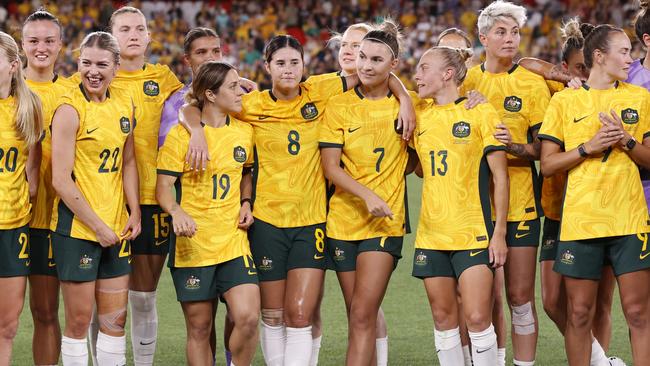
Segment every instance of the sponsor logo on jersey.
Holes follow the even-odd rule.
[[[120,120],[120,127],[122,132],[128,134],[131,130],[131,126],[129,118],[125,117],[121,117]]]
[[[304,105],[301,109],[301,113],[303,118],[307,120],[309,120],[313,119],[318,116],[319,113],[317,108],[314,103],[309,102]]]
[[[566,250],[561,256],[561,262],[568,265],[573,265],[574,263],[575,256],[568,250]]]
[[[247,157],[245,149],[241,146],[236,146],[233,151],[233,157],[235,161],[239,163],[243,163],[246,161]]]
[[[521,111],[522,107],[522,99],[516,96],[509,96],[504,99],[504,109],[510,112],[517,112]]]
[[[146,81],[143,85],[143,91],[145,95],[150,96],[158,96],[160,91],[159,88],[159,84],[152,80],[148,80],[150,81]]]
[[[621,118],[624,123],[629,124],[634,124],[638,123],[639,119],[638,111],[631,108],[628,108],[621,111]]]
[[[416,256],[415,261],[415,265],[423,266],[427,264],[427,255],[421,252]]]
[[[92,261],[94,260],[87,255],[85,253],[80,259],[79,269],[91,269],[92,267]]]
[[[261,263],[259,267],[259,270],[268,271],[273,269],[273,263],[272,259],[268,258],[269,257],[264,256],[261,261]]]
[[[200,284],[201,280],[195,276],[194,275],[190,275],[187,279],[186,281],[185,288],[189,290],[195,290],[200,288]]]
[[[341,261],[345,260],[345,251],[340,249],[341,248],[336,247],[334,253],[334,260],[337,261]]]
[[[471,132],[471,128],[470,124],[464,121],[460,121],[456,123],[455,122],[452,128],[452,134],[454,137],[461,138],[465,138],[469,136]]]

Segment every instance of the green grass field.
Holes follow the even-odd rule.
[[[389,365],[437,365],[433,340],[433,322],[424,290],[421,281],[410,276],[412,262],[414,234],[406,236],[403,252],[403,258],[393,276],[383,306],[388,324],[389,342]],[[176,299],[169,272],[166,268],[160,283],[158,295],[159,333],[156,361],[157,365],[181,365],[185,363],[185,326],[180,306]],[[347,340],[347,323],[343,301],[335,274],[328,272],[326,282],[326,295],[322,306],[324,329],[324,334],[320,357],[320,365],[344,365]],[[539,280],[537,285],[537,306],[540,323],[540,330],[537,355],[537,365],[566,365],[563,339],[553,324],[542,310]],[[631,365],[631,354],[628,338],[628,332],[617,295],[613,307],[613,334],[609,354],[618,356]],[[32,323],[27,300],[21,319],[20,327],[15,341],[12,365],[32,365],[31,349]],[[420,180],[412,176],[409,179],[409,205],[413,228],[416,228],[420,205]],[[223,316],[226,307],[221,306],[218,313],[218,332],[222,332]],[[253,365],[264,365],[259,348]],[[223,353],[217,355],[217,365],[225,364]],[[63,325],[63,305],[60,309],[60,317]],[[510,346],[508,346],[508,358],[511,365]],[[129,355],[128,364],[133,364]]]

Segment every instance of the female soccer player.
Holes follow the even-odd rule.
[[[138,200],[138,177],[134,151],[133,130],[135,126],[133,101],[128,94],[118,92],[110,86],[120,64],[120,53],[116,38],[106,32],[94,32],[85,37],[81,45],[78,65],[81,82],[77,88],[72,88],[61,100],[52,120],[52,156],[58,157],[52,161],[52,184],[58,195],[54,202],[51,225],[52,247],[63,296],[66,318],[61,347],[62,358],[65,365],[83,365],[87,363],[86,336],[95,303],[100,326],[97,344],[97,360],[99,364],[126,364],[126,338],[124,334],[130,266],[130,241],[140,233],[140,210]]]
[[[400,35],[394,22],[385,21],[379,30],[373,30],[365,35],[360,47],[357,62],[357,72],[362,84],[351,91],[331,99],[322,125],[320,140],[323,168],[328,179],[335,185],[336,189],[330,201],[327,221],[328,251],[337,274],[347,272],[353,277],[352,286],[345,286],[345,281],[341,283],[349,314],[349,343],[347,357],[347,364],[360,365],[370,364],[375,352],[375,340],[377,314],[391,274],[401,255],[401,247],[406,224],[404,200],[405,188],[404,174],[408,157],[406,145],[395,128],[399,102],[392,95],[388,86],[391,71],[397,66],[400,49],[398,43]],[[341,161],[346,168],[341,168]]]
[[[38,10],[27,17],[22,27],[22,48],[28,62],[24,70],[25,79],[29,88],[38,95],[41,101],[45,135],[42,141],[42,158],[39,177],[38,193],[33,204],[32,218],[30,222],[30,305],[34,326],[32,349],[34,365],[50,365],[58,363],[61,341],[61,333],[58,316],[59,294],[59,284],[50,244],[49,231],[50,221],[55,193],[51,185],[51,132],[49,127],[59,98],[74,85],[64,77],[54,72],[55,63],[62,47],[62,29],[58,19],[47,11]]]
[[[526,8],[504,1],[495,1],[481,11],[478,20],[479,38],[486,50],[486,62],[470,69],[463,85],[463,89],[476,89],[485,95],[498,112],[502,123],[497,126],[496,138],[505,144],[508,155],[508,168],[510,183],[509,206],[506,242],[509,246],[508,259],[504,267],[507,300],[511,310],[512,338],[515,365],[524,366],[534,365],[538,331],[538,325],[534,298],[537,248],[539,244],[541,208],[539,202],[538,180],[534,160],[538,159],[540,142],[535,138],[551,95],[543,78],[518,66],[513,60],[518,51],[520,39],[519,30],[526,21]]]
[[[42,113],[40,100],[27,86],[23,78],[22,67],[18,47],[13,38],[4,32],[0,32],[0,121],[0,166],[3,170],[0,174],[0,183],[3,203],[0,209],[0,244],[4,253],[0,256],[0,283],[5,301],[0,302],[0,330],[3,335],[0,341],[0,365],[10,365],[14,335],[17,333],[19,317],[23,307],[27,277],[30,273],[29,230],[28,224],[31,218],[31,209],[30,198],[35,198],[37,189],[40,159],[40,146],[39,142],[43,129]]]
[[[644,117],[650,107],[650,94],[643,88],[620,82],[628,77],[628,71],[632,60],[630,56],[631,44],[623,30],[605,24],[595,28],[585,39],[583,52],[586,66],[591,69],[587,82],[580,89],[554,94],[539,135],[543,139],[542,156],[542,170],[545,177],[568,171],[567,187],[563,204],[560,237],[554,269],[564,276],[568,306],[565,340],[569,365],[589,364],[591,354],[590,333],[602,267],[608,259],[611,263],[618,282],[623,310],[630,329],[634,364],[650,359],[650,350],[647,346],[650,335],[649,310],[650,288],[638,285],[650,281],[650,263],[647,259],[648,214],[637,166],[650,167],[650,139],[650,121]]]
[[[505,263],[507,251],[505,239],[509,187],[505,146],[492,136],[500,119],[491,104],[483,104],[468,111],[464,106],[465,98],[459,98],[458,86],[462,84],[467,71],[465,62],[471,55],[470,50],[442,47],[433,48],[424,53],[418,64],[415,79],[418,85],[418,96],[423,99],[434,99],[436,104],[421,103],[418,107],[418,124],[413,144],[419,156],[424,177],[421,214],[416,238],[413,269],[413,276],[423,279],[436,327],[434,332],[438,358],[442,365],[461,365],[465,362],[461,344],[456,296],[458,286],[462,301],[462,312],[468,328],[472,346],[473,365],[497,365],[497,337],[491,322],[492,315],[493,279],[491,268],[497,268]],[[490,172],[494,188],[493,198],[497,223],[491,222],[490,193]]]
[[[171,215],[174,232],[171,237],[170,265],[178,299],[181,303],[187,324],[187,361],[193,365],[213,364],[213,356],[210,346],[209,337],[213,322],[213,305],[218,296],[222,296],[229,305],[229,314],[235,325],[227,347],[232,351],[232,365],[250,365],[257,345],[257,328],[259,319],[260,299],[256,270],[250,252],[246,231],[253,221],[251,210],[252,178],[250,168],[253,162],[253,127],[229,116],[240,111],[242,91],[237,73],[232,66],[219,62],[209,62],[198,68],[188,99],[191,104],[199,108],[212,160],[205,171],[198,175],[184,164],[190,135],[180,124],[171,130],[158,156],[158,177],[156,195],[163,209]],[[172,192],[172,186],[176,186],[176,198]]]

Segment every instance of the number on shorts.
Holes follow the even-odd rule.
[[[27,234],[25,233],[20,233],[18,240],[18,242],[21,247],[20,254],[19,252],[18,258],[21,259],[27,259],[29,258],[28,247],[28,243],[29,243]]]
[[[300,146],[299,139],[300,141],[300,136],[298,132],[294,130],[290,130],[288,136],[288,152],[292,155],[298,155],[298,154],[300,150]]]
[[[51,235],[48,234],[48,260],[49,260],[53,259],[53,253],[52,242]]]
[[[245,268],[255,268],[254,262],[252,256],[248,255],[244,255],[243,258]]]
[[[159,240],[159,237],[167,238],[169,234],[170,227],[169,218],[169,213],[156,213],[151,216],[154,222],[154,238]]]
[[[373,153],[378,153],[380,154],[377,159],[376,166],[376,172],[378,173],[380,172],[381,164],[382,161],[384,157],[385,149],[382,147],[378,147],[380,148],[375,148],[373,151]]]
[[[648,236],[646,233],[639,233],[638,235],[637,233],[637,238],[643,242],[643,244],[641,250],[642,253],[646,251],[647,250]]]
[[[121,245],[121,247],[119,253],[119,258],[128,257],[129,257],[131,253],[130,248],[130,244],[128,240],[122,240]]]
[[[320,254],[324,253],[325,241],[325,235],[323,230],[319,228],[317,228],[314,233],[315,239],[316,239],[315,244],[316,249]]]

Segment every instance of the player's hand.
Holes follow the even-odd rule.
[[[132,211],[124,228],[119,236],[121,240],[125,239],[130,240],[135,240],[141,232],[141,218],[139,210],[136,212]]]
[[[412,134],[416,126],[416,117],[415,110],[412,103],[410,98],[400,102],[400,107],[398,116],[397,131],[401,129],[402,135],[403,140],[408,141],[412,136]]]
[[[239,215],[238,228],[246,230],[253,224],[254,220],[251,210],[250,202],[244,201],[240,209]]]
[[[489,260],[493,268],[497,268],[502,266],[506,263],[508,249],[505,240],[504,235],[499,236],[493,235],[488,248],[489,254]]]
[[[247,93],[258,90],[258,86],[257,83],[256,83],[251,80],[244,78],[240,78],[239,82],[242,89]]]
[[[565,84],[570,83],[573,79],[571,74],[559,65],[554,65],[548,72],[544,77],[547,80],[552,80],[561,82]]]
[[[188,150],[186,156],[186,162],[192,170],[196,171],[201,170],[205,171],[207,167],[207,164],[210,159],[208,149],[207,141],[204,133],[202,129],[193,129],[190,139]]]
[[[467,101],[465,104],[465,108],[468,110],[472,109],[477,106],[477,105],[482,104],[487,102],[487,98],[477,90],[472,90],[467,92]]]
[[[366,205],[369,213],[376,217],[389,217],[392,221],[393,217],[393,213],[387,203],[378,196],[372,192],[365,200]]]
[[[625,144],[633,137],[624,129],[622,121],[620,117],[614,110],[610,110],[610,115],[602,112],[599,113],[599,118],[603,126],[615,127],[620,135],[623,137],[617,141],[617,145],[622,148],[626,145]]]
[[[196,224],[194,221],[186,212],[179,208],[177,211],[171,214],[174,233],[178,236],[192,237],[195,233],[197,231]]]
[[[103,222],[102,223],[99,228],[95,230],[95,233],[97,240],[102,247],[109,247],[117,244],[121,241],[117,234]]]
[[[579,89],[581,86],[582,88],[583,80],[577,77],[572,78],[567,84],[568,87],[575,90]]]
[[[501,123],[496,126],[496,129],[494,133],[494,137],[500,142],[507,146],[509,146],[512,142],[512,137],[509,130],[505,124]]]
[[[614,145],[618,142],[624,137],[624,133],[617,126],[610,124],[604,124],[592,138],[588,141],[584,143],[585,149],[588,155],[600,153]]]

